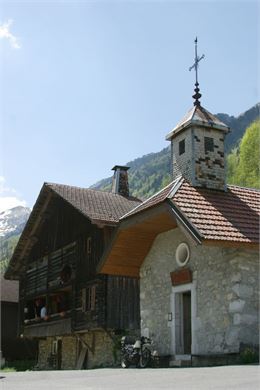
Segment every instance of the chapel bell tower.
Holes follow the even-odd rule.
[[[194,186],[220,190],[226,190],[226,181],[224,143],[225,137],[230,128],[200,105],[200,100],[201,96],[199,88],[198,77],[198,63],[204,56],[198,57],[197,52],[197,37],[195,40],[195,61],[190,70],[194,68],[196,73],[195,92],[193,96],[194,102],[194,106],[177,125],[166,137],[165,139],[171,141],[172,167],[173,180],[181,175]]]

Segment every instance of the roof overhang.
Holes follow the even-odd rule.
[[[259,251],[260,246],[259,243],[255,242],[236,241],[232,240],[220,240],[214,239],[216,240],[210,239],[206,239],[203,241],[203,245],[210,246],[216,246],[228,248],[235,248],[246,249],[254,251],[257,250]]]
[[[187,128],[193,126],[201,127],[211,129],[220,130],[218,131],[223,131],[224,133],[228,133],[230,130],[227,126],[214,123],[215,122],[208,122],[197,120],[188,120],[188,121],[184,123],[180,126],[175,127],[174,129],[169,132],[166,136],[166,140],[169,141],[176,136],[181,132]]]
[[[15,280],[20,280],[20,275],[23,271],[26,265],[28,256],[33,247],[39,239],[39,233],[41,228],[50,215],[51,203],[53,199],[60,198],[71,207],[81,214],[87,218],[87,216],[82,213],[76,208],[51,189],[46,183],[44,183],[31,213],[27,222],[23,230],[19,240],[16,246],[13,254],[9,262],[8,267],[4,275],[6,279]],[[99,221],[95,221],[96,224]]]
[[[122,221],[115,232],[112,240],[103,255],[98,268],[98,272],[105,274],[130,276],[131,277],[139,277],[140,268],[152,245],[157,235],[177,227],[177,220],[169,204],[166,202],[152,208],[145,210]]]
[[[8,267],[5,273],[5,278],[10,279],[19,280],[20,276],[20,272],[25,264],[27,256],[34,245],[38,240],[37,235],[38,230],[46,218],[46,212],[52,197],[52,192],[44,184],[39,195],[23,231],[17,244],[13,254],[9,262]]]

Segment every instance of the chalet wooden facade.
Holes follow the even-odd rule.
[[[69,369],[113,364],[114,333],[125,331],[139,332],[139,282],[137,278],[117,276],[98,275],[96,269],[104,250],[110,241],[111,235],[121,216],[139,204],[138,200],[128,196],[127,182],[120,175],[126,176],[126,169],[120,167],[114,171],[121,183],[114,193],[110,193],[61,185],[45,183],[42,189],[6,272],[6,278],[20,279],[20,334],[24,337],[39,339],[39,368]],[[120,191],[125,191],[122,196]]]

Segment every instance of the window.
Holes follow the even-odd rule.
[[[182,242],[184,243],[179,244],[176,250],[175,256],[176,254],[176,260],[177,264],[181,267],[185,266],[188,262],[190,257],[190,252],[189,247],[186,243]]]
[[[184,139],[180,141],[179,144],[179,155],[181,155],[185,153],[185,139]]]
[[[86,241],[86,252],[89,256],[91,254],[92,246],[92,238],[90,237],[88,237]]]
[[[213,138],[207,137],[206,138],[205,136],[204,141],[205,152],[212,151],[210,152],[214,151],[214,142]]]
[[[53,355],[57,354],[58,350],[58,340],[53,340],[52,343],[52,353]]]
[[[82,292],[82,311],[91,311],[95,310],[96,291],[96,286],[90,286],[88,287],[83,289]]]

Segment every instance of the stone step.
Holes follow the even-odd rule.
[[[169,367],[191,367],[191,361],[190,359],[186,360],[188,359],[173,359],[169,361]]]

